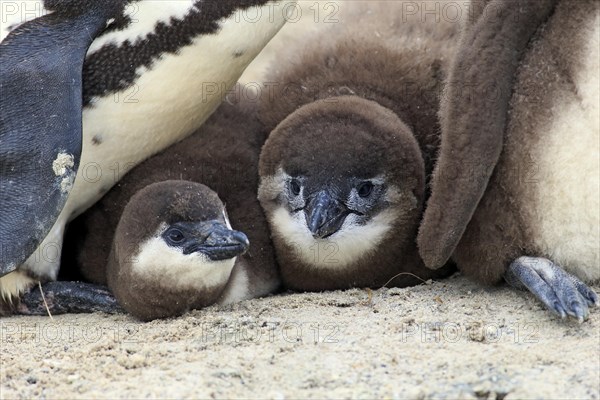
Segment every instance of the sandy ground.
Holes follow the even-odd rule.
[[[440,398],[491,399],[548,398],[565,399],[600,398],[600,310],[594,308],[589,320],[582,324],[556,319],[529,295],[505,288],[482,288],[459,277],[406,289],[384,289],[372,292],[359,289],[318,294],[287,294],[249,301],[228,307],[215,307],[194,311],[177,319],[140,323],[126,315],[68,315],[49,317],[14,317],[0,320],[0,398],[255,398]],[[283,43],[300,38],[308,30],[320,28],[337,2],[321,2],[317,17],[312,2],[303,2],[302,21],[289,24],[242,78],[242,82],[258,82],[269,60],[276,56]]]
[[[371,292],[359,289],[318,294],[287,294],[249,301],[228,307],[212,307],[195,311],[177,319],[140,323],[125,315],[112,316],[100,314],[55,316],[53,321],[46,317],[14,317],[1,320],[1,398],[275,398],[413,398],[518,399],[522,398],[595,399],[600,398],[600,311],[595,308],[589,320],[582,324],[555,319],[527,294],[515,292],[505,287],[483,289],[461,277],[454,277],[445,281],[404,289],[384,289]]]

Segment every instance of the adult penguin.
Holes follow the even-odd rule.
[[[0,85],[2,89],[0,123],[0,243],[2,256],[0,263],[0,297],[9,302],[37,282],[57,279],[65,224],[96,201],[130,169],[142,160],[192,133],[214,110],[248,64],[284,23],[287,12],[293,11],[293,1],[280,2],[264,0],[186,1],[72,0],[66,1],[46,0],[35,3],[38,18],[23,22],[24,10],[3,8],[3,19],[7,19],[0,46]]]
[[[505,0],[473,2],[447,85],[441,113],[443,135],[439,160],[434,174],[432,192],[418,237],[420,253],[428,266],[434,268],[442,266],[450,256],[465,274],[485,284],[495,284],[505,280],[516,287],[528,289],[552,311],[563,318],[569,315],[581,320],[587,318],[589,306],[598,305],[598,297],[585,283],[600,280],[600,174],[599,77],[600,1],[543,0],[528,2]]]

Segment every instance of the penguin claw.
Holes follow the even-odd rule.
[[[579,292],[587,302],[588,307],[595,307],[600,306],[600,301],[597,294],[586,285],[578,279],[576,277],[574,283]]]
[[[552,311],[562,319],[564,319],[567,315],[566,311],[564,309],[560,303],[560,301],[556,300],[558,301],[553,302],[551,309],[550,307],[551,311]],[[542,300],[544,303],[546,302]]]
[[[57,281],[43,284],[40,292],[39,286],[34,286],[31,290],[22,296],[18,305],[15,310],[15,314],[28,315],[54,315],[70,313],[90,313],[94,312],[117,313],[123,313],[123,311],[112,294],[106,287],[90,283]]]
[[[589,317],[589,307],[598,306],[598,295],[583,282],[565,271],[551,261],[545,258],[524,256],[518,258],[510,264],[505,275],[505,279],[511,286],[521,289],[526,289],[533,293],[547,308],[562,319],[570,316],[582,322]]]

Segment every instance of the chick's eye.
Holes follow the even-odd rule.
[[[167,233],[167,237],[170,242],[174,244],[178,244],[184,241],[185,238],[182,232],[178,229],[170,229]]]
[[[301,191],[301,187],[299,183],[296,179],[293,179],[290,183],[290,189],[293,195],[297,196],[299,195]]]
[[[364,182],[358,186],[357,190],[359,197],[363,198],[367,197],[372,193],[374,186],[371,182]]]

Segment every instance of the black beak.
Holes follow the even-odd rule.
[[[306,223],[314,238],[325,238],[332,235],[340,229],[349,213],[348,209],[340,202],[335,199],[326,191],[321,191],[309,200],[305,210]]]
[[[229,259],[244,254],[249,246],[249,241],[247,237],[244,233],[230,229],[220,222],[216,221],[207,221],[199,224],[198,229],[198,243],[183,250],[185,254],[189,254],[193,252],[199,252],[208,256],[210,260],[217,261]]]

